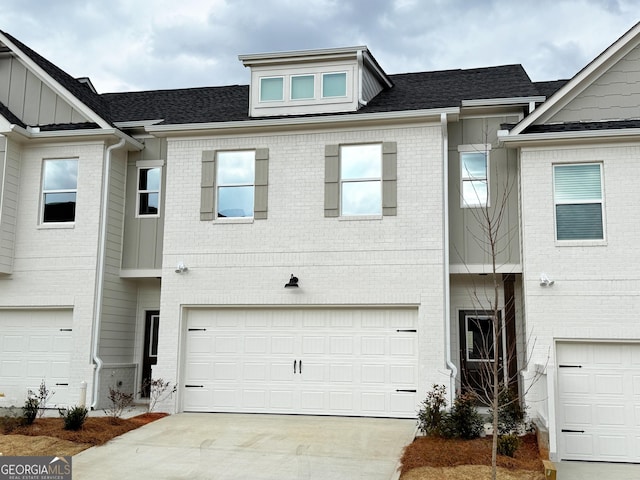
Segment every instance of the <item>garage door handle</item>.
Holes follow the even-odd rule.
[[[59,386],[67,386],[70,384],[66,383],[57,383],[54,385]]]
[[[294,360],[293,369],[293,373],[296,374],[297,372],[296,373],[297,367],[297,360]]]
[[[193,385],[187,384],[186,383],[185,388],[204,388],[204,385]]]
[[[302,360],[300,360],[299,363],[299,373],[302,374]]]
[[[396,392],[401,393],[415,393],[418,391],[414,389],[397,389]]]
[[[579,430],[565,429],[560,430],[564,433],[585,433],[585,431],[583,430]]]
[[[570,365],[563,364],[559,365],[559,368],[582,368],[582,365]]]
[[[415,329],[397,329],[398,334],[399,333],[401,332],[410,333],[417,333],[417,330]]]

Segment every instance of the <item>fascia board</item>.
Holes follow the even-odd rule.
[[[56,81],[38,65],[25,54],[20,49],[0,32],[0,40],[11,49],[14,54],[33,72],[49,87],[55,92],[64,98],[77,110],[102,128],[110,128],[109,124],[86,105],[60,84]]]
[[[25,139],[37,141],[50,140],[75,139],[82,138],[84,139],[93,137],[97,138],[116,137],[125,140],[132,150],[140,150],[144,149],[144,145],[140,142],[118,130],[113,128],[104,129],[82,130],[65,130],[38,132],[31,131],[14,124],[10,128],[7,133],[17,134]]]
[[[636,46],[637,41],[635,41],[640,33],[640,21],[579,72],[566,84],[557,91],[544,103],[511,130],[512,134],[517,135],[536,122],[545,120],[549,118],[573,99],[614,63]]]
[[[10,131],[11,129],[12,124],[3,117],[5,116],[0,115],[0,133]]]
[[[461,100],[462,107],[490,106],[509,105],[516,105],[518,104],[527,105],[532,102],[543,102],[546,97],[542,96],[530,96],[528,97],[513,97],[503,98],[483,99]]]
[[[514,134],[498,135],[498,140],[513,146],[521,146],[530,145],[534,143],[561,143],[581,141],[588,142],[602,141],[607,142],[635,140],[640,139],[640,128],[623,129],[592,130],[584,131],[554,132],[512,135]]]
[[[238,59],[246,66],[265,64],[284,63],[290,63],[294,61],[316,61],[322,59],[331,59],[349,57],[355,57],[358,51],[368,50],[366,46],[356,46],[354,47],[349,47],[322,49],[289,51],[266,53],[238,55]]]
[[[231,129],[250,129],[274,127],[289,127],[294,128],[299,127],[328,126],[334,124],[357,123],[366,122],[404,120],[412,121],[429,120],[440,122],[440,117],[444,112],[448,115],[458,115],[461,110],[457,107],[450,108],[377,113],[349,115],[287,118],[223,122],[157,125],[146,127],[147,132],[156,135],[166,135],[172,133],[182,134],[190,132],[199,133],[205,131],[213,131]]]

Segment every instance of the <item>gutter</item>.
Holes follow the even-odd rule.
[[[144,145],[128,135],[115,128],[103,129],[67,130],[39,131],[38,129],[29,127],[25,128],[15,124],[9,124],[9,132],[0,132],[0,134],[8,134],[13,133],[28,139],[33,140],[63,139],[114,136],[129,143],[135,149],[140,150],[144,149]]]
[[[358,76],[358,101],[359,105],[366,106],[368,102],[364,100],[362,95],[363,85],[363,71],[364,67],[363,56],[363,51],[358,49],[357,54]]]
[[[102,308],[106,250],[106,235],[108,216],[108,203],[110,183],[110,171],[113,151],[121,148],[126,144],[126,140],[123,136],[118,143],[108,146],[105,151],[104,158],[103,183],[102,188],[102,205],[99,231],[98,266],[96,272],[96,287],[93,330],[92,349],[92,359],[94,366],[92,397],[91,410],[95,409],[99,399],[99,384],[100,374],[103,366],[103,362],[99,355],[99,343],[101,324]]]
[[[529,142],[536,142],[545,141],[552,142],[587,141],[605,141],[628,140],[635,140],[640,137],[640,128],[629,128],[627,129],[580,130],[559,132],[529,133],[523,133],[515,134],[503,130],[498,132],[498,138],[500,142],[510,143],[514,146],[526,145]]]
[[[444,294],[444,319],[445,357],[446,365],[450,372],[450,393],[452,402],[455,395],[458,370],[456,366],[451,359],[451,322],[450,295],[449,234],[449,195],[448,180],[449,176],[448,169],[448,129],[447,114],[442,112],[441,117],[442,136],[443,180],[443,272]]]

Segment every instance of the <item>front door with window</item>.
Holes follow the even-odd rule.
[[[147,311],[145,317],[145,327],[142,370],[141,391],[141,397],[145,398],[149,398],[149,384],[152,374],[152,366],[157,364],[158,335],[159,315],[159,311]]]
[[[486,398],[488,393],[492,391],[493,362],[498,360],[499,375],[502,381],[503,375],[503,343],[502,338],[498,339],[497,355],[495,350],[493,319],[491,312],[477,311],[461,311],[459,315],[460,329],[460,356],[462,391],[464,393],[471,391],[477,394],[481,398]],[[499,328],[500,335],[504,337],[504,328]]]

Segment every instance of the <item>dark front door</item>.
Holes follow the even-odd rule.
[[[145,398],[149,398],[149,384],[152,374],[152,366],[157,364],[158,335],[159,319],[159,311],[147,311],[145,317],[145,327],[142,370],[141,397]]]
[[[499,337],[497,346],[494,341],[494,318],[490,312],[478,311],[461,311],[459,316],[460,328],[460,358],[462,389],[463,393],[471,391],[476,393],[480,399],[486,398],[492,394],[493,376],[493,363],[498,360],[499,379],[502,383],[504,373],[503,369],[502,340],[504,328],[499,328]]]

